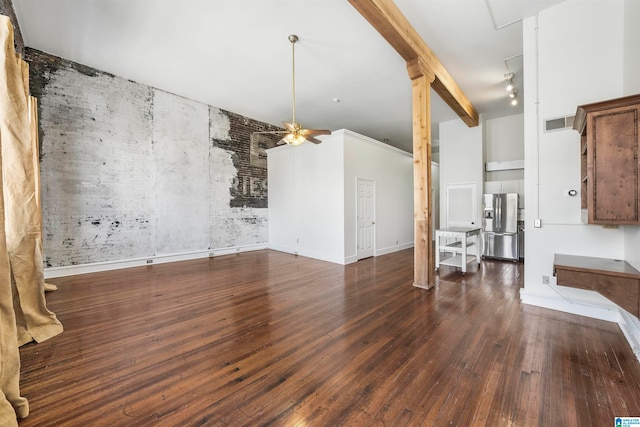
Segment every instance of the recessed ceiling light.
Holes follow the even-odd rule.
[[[339,103],[340,101],[340,99],[338,98],[333,98],[333,102],[335,103]]]

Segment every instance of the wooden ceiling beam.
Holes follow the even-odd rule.
[[[391,0],[348,0],[351,5],[374,27],[401,56],[408,63],[417,59],[421,61],[434,71],[435,78],[431,86],[440,97],[452,108],[470,128],[478,125],[478,113],[452,77],[433,52],[398,8]]]

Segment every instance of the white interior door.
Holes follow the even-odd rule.
[[[374,181],[357,178],[357,256],[358,260],[370,257],[374,255],[375,228],[375,185]]]
[[[478,227],[478,209],[477,186],[474,182],[467,184],[451,184],[446,186],[446,227]]]

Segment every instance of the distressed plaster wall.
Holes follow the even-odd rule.
[[[168,254],[195,251],[209,247],[209,204],[206,197],[209,178],[209,145],[208,106],[204,104],[159,91],[154,91],[154,108],[153,145],[156,248],[158,254]]]
[[[265,150],[276,143],[263,135],[251,137],[253,131],[274,130],[272,126],[27,48],[24,55],[30,63],[31,93],[39,99],[39,122],[45,267],[53,267],[106,262],[267,243],[267,194]]]

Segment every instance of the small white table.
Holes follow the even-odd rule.
[[[480,255],[480,236],[481,228],[453,227],[443,229],[439,229],[435,231],[435,265],[436,271],[441,265],[447,265],[461,268],[463,275],[467,270],[467,265],[475,261],[480,265],[481,256]],[[441,238],[445,238],[449,241],[441,244]],[[441,252],[445,254],[444,259],[440,260]],[[449,239],[455,239],[452,243]]]

